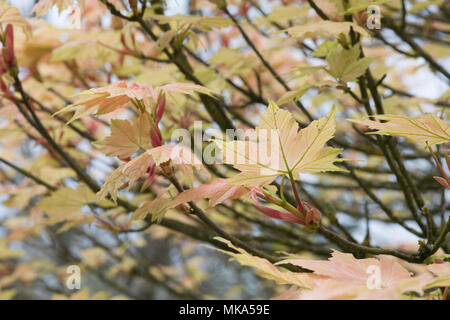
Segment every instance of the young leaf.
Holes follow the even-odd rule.
[[[73,0],[39,0],[35,5],[32,10],[32,13],[35,13],[37,17],[39,17],[46,14],[49,10],[55,6],[58,8],[58,12],[61,12],[66,9],[73,5],[75,1]],[[85,1],[81,0],[81,3],[85,3],[83,2]]]
[[[154,199],[146,200],[134,213],[131,219],[144,219],[149,213],[152,214],[152,220],[156,219],[162,216],[162,213],[169,209],[174,208],[182,204],[205,198],[209,198],[209,207],[213,207],[227,200],[240,198],[250,191],[246,188],[229,184],[230,179],[223,179],[219,178],[209,184],[203,184],[198,187],[183,191],[174,198],[170,199],[163,193]]]
[[[219,29],[227,27],[233,25],[233,22],[228,18],[217,16],[211,17],[213,16],[196,17],[198,16],[189,16],[178,14],[169,16],[163,15],[152,14],[146,13],[145,16],[146,18],[150,18],[158,21],[163,24],[173,22],[178,26],[190,25],[194,28],[198,29],[199,31],[208,32],[214,29]]]
[[[130,103],[132,99],[137,99],[142,100],[150,96],[157,97],[150,86],[140,86],[136,84],[129,86],[123,81],[103,87],[91,89],[87,90],[76,95],[77,102],[62,109],[55,113],[56,114],[64,113],[76,109],[75,113],[68,123],[96,111],[97,115],[107,114],[116,110],[124,107]]]
[[[144,176],[149,170],[151,166],[155,165],[157,166],[170,160],[171,160],[174,165],[183,167],[185,170],[187,165],[190,168],[195,167],[199,169],[203,169],[203,166],[200,160],[193,154],[191,150],[183,146],[164,145],[150,149],[128,162],[123,164],[108,175],[104,184],[101,189],[97,194],[97,199],[104,199],[109,192],[112,198],[116,203],[117,199],[117,193],[128,179],[128,187],[130,187],[140,178]]]
[[[141,85],[134,83],[128,86],[125,82],[121,81],[104,87],[91,89],[87,90],[76,95],[77,102],[62,109],[55,113],[55,115],[70,111],[77,110],[68,123],[80,118],[88,114],[96,112],[97,115],[101,115],[106,114],[127,106],[130,102],[142,100],[147,103],[151,99],[157,101],[158,96],[161,92],[168,93],[179,93],[192,95],[197,92],[205,94],[213,95],[213,91],[207,88],[197,85],[189,83],[174,83],[155,88],[150,85]]]
[[[9,5],[5,2],[0,2],[0,24],[4,29],[9,24],[11,24],[20,27],[27,36],[31,35],[32,28],[28,21],[24,19],[20,12],[18,8]]]
[[[328,73],[335,78],[343,81],[344,82],[349,82],[354,81],[366,71],[369,66],[375,58],[369,57],[359,59],[360,50],[358,45],[354,45],[351,49],[347,50],[340,46],[338,46],[333,50],[329,53],[326,59],[329,64],[329,68]]]
[[[277,176],[292,173],[297,180],[300,173],[315,173],[329,171],[345,171],[337,167],[332,163],[343,160],[336,158],[342,150],[323,146],[326,142],[332,138],[335,132],[334,106],[327,117],[314,121],[307,127],[298,132],[299,127],[297,122],[288,111],[281,109],[272,100],[261,119],[256,131],[262,139],[258,142],[250,141],[215,141],[225,154],[224,162],[231,164],[241,172],[232,178],[231,183],[250,187],[270,184]]]
[[[50,224],[55,224],[63,221],[67,221],[67,225],[62,228],[67,229],[69,225],[80,223],[92,222],[94,218],[92,217],[87,217],[80,209],[96,200],[95,195],[91,190],[84,186],[80,186],[75,190],[71,188],[63,188],[58,190],[51,194],[51,196],[44,199],[37,204],[48,216],[49,220],[46,222]]]
[[[229,241],[220,237],[216,237],[215,239],[224,243],[229,247],[235,250],[238,253],[233,253],[229,251],[215,249],[230,256],[241,264],[255,268],[262,277],[272,280],[279,284],[288,284],[303,288],[311,288],[311,279],[307,274],[288,271],[281,271],[274,265],[267,260],[262,258],[251,255],[243,249],[236,247]]]
[[[209,184],[204,184],[196,188],[190,189],[183,192],[178,195],[174,200],[174,206],[184,203],[208,197],[210,198],[209,202],[209,206],[213,207],[227,200],[232,199],[237,199],[248,193],[249,189],[239,186],[230,185],[229,183],[231,179],[224,179],[218,178],[213,182]]]
[[[146,218],[148,214],[151,214],[151,222],[157,221],[158,223],[162,218],[164,213],[168,210],[175,207],[175,206],[171,200],[167,195],[167,190],[165,190],[154,199],[148,199],[141,204],[135,211],[132,215],[130,219],[131,221],[138,220],[142,220]]]
[[[126,120],[119,120],[115,119],[111,121],[111,135],[102,140],[95,143],[102,152],[109,156],[116,156],[120,158],[125,158],[132,155],[139,150],[147,150],[151,145],[150,134],[149,136],[150,128],[150,123],[146,114],[140,114],[133,124]]]
[[[349,121],[367,126],[371,129],[375,129],[379,131],[367,133],[370,134],[376,134],[402,137],[406,138],[411,142],[421,142],[425,143],[429,146],[436,144],[446,143],[450,142],[450,124],[443,120],[431,114],[427,114],[423,116],[414,118],[400,115],[377,115],[372,117],[385,122],[381,122],[369,120],[368,119],[362,120],[349,119]]]
[[[311,37],[326,37],[331,35],[337,37],[341,33],[348,33],[351,28],[365,37],[371,38],[370,37],[369,33],[363,28],[354,23],[349,22],[322,21],[318,23],[311,23],[306,25],[296,26],[286,29],[289,35],[296,38],[303,39]]]
[[[369,268],[379,268],[380,280],[380,286],[384,288],[393,287],[411,278],[410,273],[393,258],[389,256],[381,255],[378,260],[374,258],[359,259],[355,259],[353,255],[344,253],[334,250],[331,257],[328,261],[318,260],[288,259],[278,263],[290,263],[294,265],[314,271],[315,274],[331,278],[337,280],[358,285],[366,285],[370,275]]]

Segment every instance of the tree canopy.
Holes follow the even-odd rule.
[[[446,299],[450,280],[450,218],[449,214],[450,164],[450,62],[450,2],[443,1],[393,0],[188,0],[178,4],[157,0],[38,0],[28,9],[3,1],[0,8],[0,299],[229,299],[279,298],[288,299]]]

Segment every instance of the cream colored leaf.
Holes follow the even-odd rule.
[[[11,24],[20,27],[27,36],[31,36],[31,26],[23,17],[20,12],[18,8],[9,5],[5,2],[0,2],[0,24],[4,29],[9,24]]]
[[[322,37],[333,36],[337,37],[341,33],[349,33],[351,28],[365,37],[371,38],[369,34],[365,29],[354,23],[350,22],[319,21],[321,22],[310,23],[306,25],[296,26],[289,28],[286,30],[290,36],[301,39],[312,37]]]
[[[76,102],[56,112],[54,115],[71,111],[76,111],[68,123],[87,115],[96,112],[97,115],[103,115],[125,107],[133,101],[142,100],[147,105],[151,101],[156,101],[160,92],[168,94],[177,93],[192,95],[197,92],[213,96],[213,92],[207,88],[197,85],[189,83],[174,83],[154,88],[150,85],[141,85],[134,83],[130,85],[122,81],[104,87],[91,89],[81,92],[75,96]]]
[[[279,284],[289,284],[304,288],[310,288],[311,284],[311,280],[309,275],[305,273],[299,273],[288,271],[282,271],[266,259],[251,255],[244,250],[235,246],[230,241],[216,236],[215,239],[224,243],[229,247],[238,252],[234,253],[228,251],[217,249],[216,250],[224,253],[230,256],[242,265],[255,268],[262,277],[272,280]]]
[[[171,200],[167,195],[169,193],[165,190],[154,199],[145,200],[134,213],[131,220],[140,219],[144,219],[148,214],[152,214],[152,221],[161,218],[163,213],[167,210],[188,202],[199,200],[205,198],[209,198],[209,207],[213,207],[230,199],[237,199],[243,196],[249,192],[249,189],[243,187],[229,184],[230,179],[222,179],[220,178],[209,184],[203,184],[198,187],[183,191]]]
[[[198,169],[202,170],[203,166],[200,160],[193,154],[191,150],[184,146],[165,145],[150,149],[145,152],[120,166],[108,175],[104,184],[101,189],[97,194],[97,199],[104,199],[109,192],[114,201],[117,201],[117,194],[121,186],[128,180],[128,187],[131,187],[137,180],[145,175],[150,167],[154,165],[157,166],[170,160],[176,166],[184,166],[195,167]]]
[[[66,9],[75,4],[75,0],[39,0],[33,8],[32,13],[35,13],[37,17],[39,17],[47,13],[52,7],[56,6],[59,12],[61,12]],[[83,3],[85,1],[81,0],[82,4]]]
[[[311,270],[317,275],[329,278],[336,281],[341,281],[347,285],[366,286],[371,275],[375,274],[374,270],[378,270],[380,289],[398,290],[402,293],[413,289],[420,290],[411,285],[410,281],[412,278],[410,273],[391,256],[380,255],[378,259],[373,258],[357,259],[352,255],[334,250],[331,257],[327,261],[319,260],[289,259],[278,263],[288,263]]]
[[[430,146],[435,144],[450,143],[450,124],[447,122],[431,114],[427,114],[420,117],[411,117],[399,115],[379,115],[373,116],[374,118],[385,122],[381,122],[370,120],[362,120],[348,119],[352,122],[367,126],[371,129],[376,129],[377,131],[369,134],[376,134],[402,137],[406,138],[411,142],[420,142],[425,143]]]
[[[41,208],[49,217],[48,224],[55,224],[63,221],[72,222],[89,222],[94,219],[86,219],[86,215],[81,210],[82,207],[95,201],[96,200],[95,195],[90,189],[84,186],[80,186],[75,190],[71,188],[63,188],[54,192],[48,197],[39,202],[37,206]]]
[[[332,163],[343,160],[336,157],[342,150],[324,146],[333,136],[335,131],[334,106],[327,117],[314,121],[305,128],[299,131],[298,123],[288,111],[280,109],[274,102],[270,101],[269,105],[262,117],[259,125],[251,136],[259,141],[243,141],[216,141],[223,154],[223,161],[232,165],[241,172],[232,178],[231,183],[250,187],[270,184],[278,175],[287,175],[290,171],[297,180],[300,173],[313,173],[329,171],[345,171],[337,167]]]
[[[224,179],[218,178],[213,182],[209,184],[204,184],[198,187],[191,189],[185,191],[179,194],[174,200],[174,205],[176,206],[180,204],[208,197],[210,198],[209,202],[209,206],[212,207],[225,201],[229,199],[236,199],[241,197],[250,191],[246,188],[239,186],[229,185],[230,179]]]
[[[191,25],[192,27],[204,32],[210,31],[214,29],[218,29],[227,27],[233,25],[232,20],[228,18],[217,16],[206,16],[202,17],[194,16],[189,16],[178,14],[169,16],[165,15],[147,14],[144,16],[158,21],[161,23],[174,23],[178,29],[186,25]]]
[[[102,152],[109,156],[116,156],[120,158],[125,158],[132,155],[139,150],[146,150],[151,146],[150,133],[150,123],[146,114],[140,114],[138,118],[132,123],[127,120],[111,120],[111,135],[100,141],[94,143]]]

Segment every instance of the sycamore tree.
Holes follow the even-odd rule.
[[[191,0],[174,4],[158,0],[41,0],[33,2],[28,12],[19,11],[14,1],[0,3],[0,236],[0,298],[85,299],[125,298],[130,299],[180,298],[189,299],[260,298],[303,299],[446,299],[450,280],[450,224],[448,199],[450,186],[450,124],[449,58],[450,2],[409,0],[280,0]],[[55,15],[64,21],[64,27],[55,27]]]

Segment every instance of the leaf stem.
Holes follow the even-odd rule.
[[[431,146],[427,146],[427,147],[431,154],[437,166],[445,179],[450,183],[450,180],[448,176],[442,166],[434,151],[432,150]]]
[[[288,172],[289,178],[297,204],[299,209],[302,214],[306,215],[307,210],[306,209],[303,205],[298,193],[294,178],[291,171],[289,170]]]

